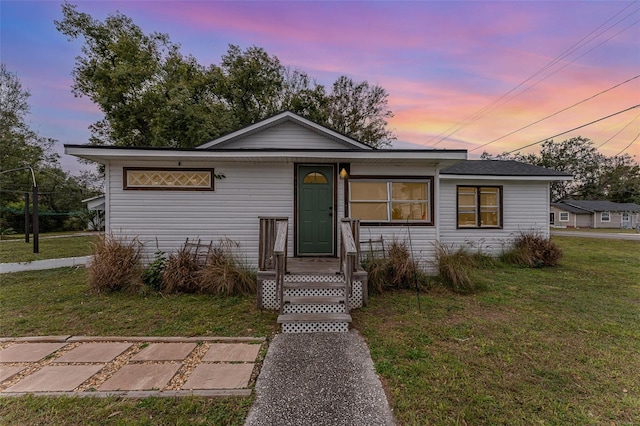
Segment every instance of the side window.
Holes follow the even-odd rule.
[[[457,186],[457,228],[498,228],[502,227],[502,187],[476,186]]]

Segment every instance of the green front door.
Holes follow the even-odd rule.
[[[333,237],[334,233],[333,201],[333,178],[334,170],[333,166],[323,166],[302,165],[298,166],[297,185],[298,237],[298,255],[334,255]]]

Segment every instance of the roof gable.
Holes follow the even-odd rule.
[[[343,150],[347,149],[370,150],[374,148],[299,116],[291,112],[287,111],[226,135],[197,147],[197,149],[328,149]]]

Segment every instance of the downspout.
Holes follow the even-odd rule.
[[[110,173],[110,161],[106,161],[104,165],[105,165],[105,208],[104,215],[105,235],[109,234],[111,229],[110,224],[110,212],[111,208],[110,197],[111,190]],[[123,171],[123,179],[127,179],[126,178]],[[127,182],[123,182],[124,185]]]
[[[440,209],[439,205],[440,197],[440,165],[438,161],[435,166],[434,189],[434,200],[432,200],[433,205],[435,230],[435,239],[436,244],[440,244],[440,226],[441,228],[440,219]]]

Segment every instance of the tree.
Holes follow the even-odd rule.
[[[180,55],[178,44],[171,43],[169,35],[155,32],[147,36],[130,18],[118,13],[110,16],[103,22],[93,19],[89,14],[77,12],[75,4],[63,3],[62,8],[64,19],[55,22],[57,29],[71,40],[82,37],[85,43],[81,49],[82,55],[77,57],[73,75],[74,79],[73,92],[76,96],[87,96],[98,105],[105,115],[105,119],[91,126],[94,136],[92,143],[125,146],[158,146],[191,147],[229,131],[232,124],[222,103],[211,90],[217,83],[212,80],[220,76],[216,69],[206,70],[193,57]]]
[[[393,116],[387,104],[388,94],[383,88],[363,82],[357,83],[347,77],[340,77],[334,84],[330,94],[304,72],[284,67],[276,56],[269,55],[263,48],[253,46],[243,50],[238,46],[230,44],[219,65],[202,66],[191,56],[182,56],[179,45],[172,43],[167,34],[154,32],[147,35],[129,18],[119,13],[108,16],[102,23],[85,13],[78,12],[75,5],[66,3],[62,5],[63,19],[55,22],[57,29],[72,41],[81,37],[85,40],[73,71],[75,96],[87,96],[100,107],[106,117],[91,126],[92,136],[91,143],[125,146],[155,146],[192,147],[251,124],[285,110],[289,110],[373,146],[387,146],[394,137],[386,122]]]
[[[54,140],[41,137],[31,130],[25,120],[30,110],[28,99],[30,94],[27,90],[23,89],[18,77],[7,70],[3,62],[0,66],[0,168],[4,170],[28,166],[34,166],[41,163],[50,164],[57,161],[57,156],[52,149]],[[1,175],[4,182],[13,180],[14,175]]]
[[[388,94],[384,88],[376,85],[372,86],[366,81],[357,83],[347,76],[341,76],[334,82],[332,92],[329,96],[326,122],[327,126],[355,139],[375,147],[389,146],[395,138],[392,132],[387,128],[388,120],[394,116],[388,107]]]
[[[590,139],[580,136],[559,142],[551,140],[543,142],[539,154],[510,154],[506,153],[493,157],[485,151],[482,155],[482,159],[510,159],[569,173],[574,177],[572,181],[551,182],[551,197],[553,201],[557,201],[568,198],[579,199],[606,199],[618,202],[638,202],[640,193],[640,168],[629,155],[621,156],[607,157],[598,152],[594,144]]]
[[[606,158],[602,168],[601,180],[602,191],[608,200],[623,203],[635,203],[640,204],[640,165],[634,162],[633,158],[627,154],[626,155]]]
[[[244,127],[274,114],[281,110],[282,105],[280,102],[284,87],[284,68],[277,57],[271,56],[263,49],[255,46],[247,48],[244,52],[237,45],[229,45],[227,53],[222,56],[221,66],[217,70],[218,74],[216,91],[226,103],[232,114],[235,118],[239,127]]]
[[[34,169],[40,195],[41,231],[61,229],[69,211],[83,210],[81,200],[91,194],[86,186],[75,178],[70,176],[60,168],[57,155],[51,150],[55,140],[43,137],[31,130],[26,121],[30,109],[28,104],[29,92],[23,88],[17,76],[9,72],[4,64],[0,64],[0,172],[28,166]],[[18,230],[23,230],[24,192],[30,192],[33,184],[31,174],[25,171],[0,174],[0,216],[3,228],[8,226]]]

